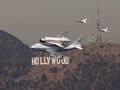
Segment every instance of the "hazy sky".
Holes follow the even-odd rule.
[[[69,37],[73,39],[73,40],[81,34],[83,35],[87,35],[92,34],[96,32],[96,0],[0,0],[0,29],[4,30],[16,36],[20,39],[25,43],[30,45],[36,43],[34,42],[38,42],[39,39],[45,35],[43,34],[50,36],[54,36],[59,33],[61,33],[67,30],[67,31],[71,32],[70,33]],[[107,26],[109,26],[111,30],[111,33],[107,33],[103,34],[108,36],[106,37],[109,38],[113,40],[113,41],[117,41],[120,42],[120,35],[119,37],[120,31],[120,9],[120,0],[100,0],[101,12],[101,18],[102,26],[103,28]],[[91,23],[89,24],[85,24],[77,23],[75,19],[76,18],[85,18],[83,17],[88,17]]]

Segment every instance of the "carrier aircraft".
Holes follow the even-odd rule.
[[[75,40],[75,41],[71,43],[71,40],[64,38],[61,39],[57,38],[53,37],[55,38],[51,38],[45,37],[40,39],[40,43],[37,43],[31,46],[31,49],[36,50],[41,50],[49,52],[51,56],[52,54],[52,56],[55,55],[62,55],[62,52],[68,51],[74,49],[78,49],[82,50],[82,46],[80,42],[81,42],[82,38],[82,36],[81,36],[79,37]],[[63,42],[68,42],[72,44],[66,44],[65,46]]]

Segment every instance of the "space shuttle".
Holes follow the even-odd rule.
[[[62,46],[62,44],[65,45],[66,45],[70,43],[71,41],[67,36],[67,34],[70,32],[66,31],[61,35],[59,35],[52,37],[50,37],[46,36],[40,39],[40,42],[46,42],[51,43],[55,43],[58,44],[56,43],[60,44],[60,42]]]

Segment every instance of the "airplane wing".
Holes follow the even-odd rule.
[[[51,49],[47,49],[46,51],[50,53],[51,56],[63,56],[62,53],[55,51],[57,50]]]
[[[34,45],[31,45],[31,48],[48,48],[48,47],[43,45],[39,43],[35,43]]]
[[[46,42],[50,45],[50,48],[52,46],[56,48],[63,48],[64,47],[61,43],[49,42],[50,43]]]

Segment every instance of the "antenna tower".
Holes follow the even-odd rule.
[[[96,42],[97,44],[101,44],[102,41],[101,36],[101,32],[99,31],[101,28],[100,13],[100,2],[101,1],[97,0],[97,14],[96,18],[97,28],[97,33]]]

